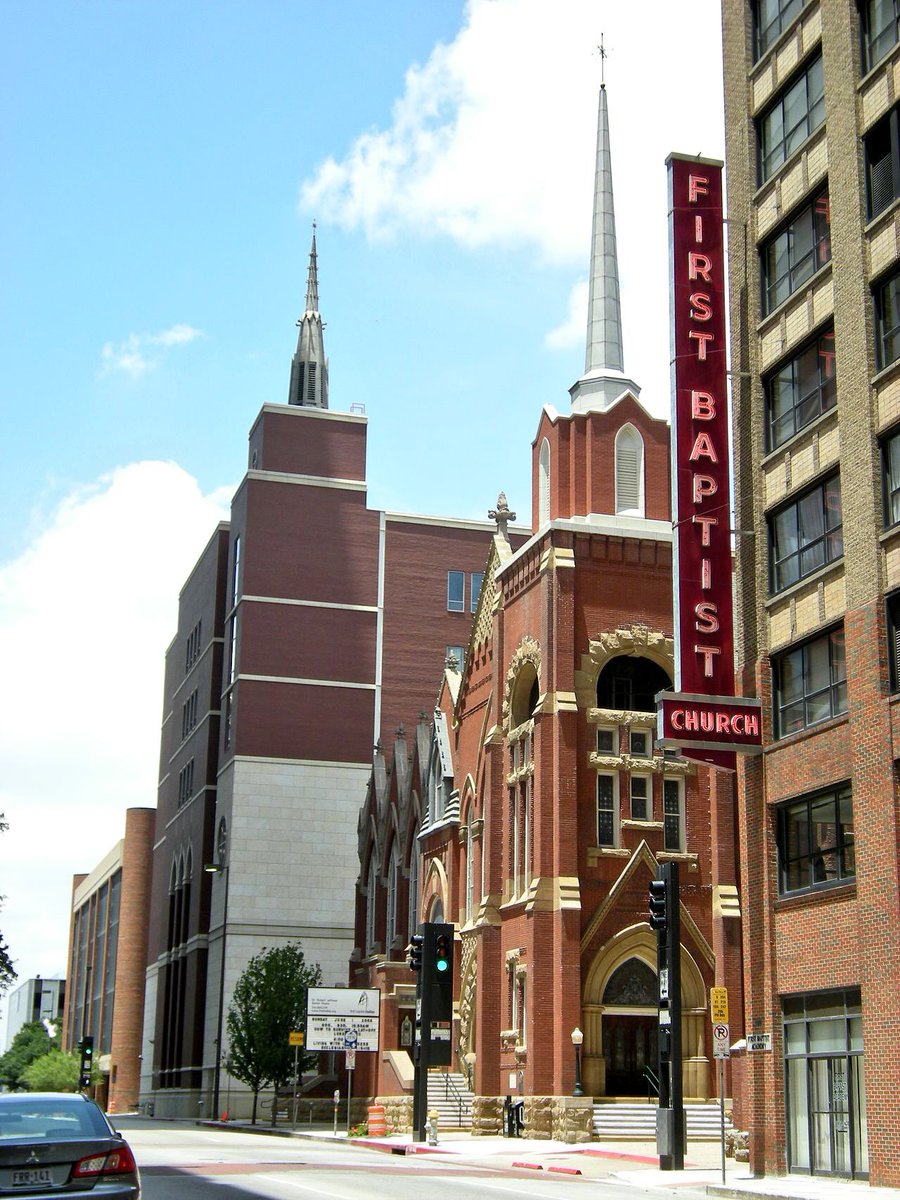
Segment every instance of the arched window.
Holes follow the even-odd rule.
[[[642,438],[638,432],[631,424],[622,427],[617,433],[615,447],[615,506],[617,514],[644,516],[644,450]]]
[[[542,526],[550,521],[550,498],[551,462],[549,441],[544,437],[539,452],[538,488],[538,525]]]
[[[597,683],[597,706],[603,709],[645,712],[656,712],[656,693],[672,687],[670,677],[660,666],[649,659],[627,655],[619,655],[610,660],[600,673]]]
[[[387,884],[387,935],[386,950],[390,950],[397,932],[397,906],[400,865],[399,856],[395,842],[391,852],[388,871]]]
[[[418,923],[418,904],[419,898],[418,894],[419,866],[418,841],[418,828],[415,828],[411,839],[409,870],[408,909],[407,920],[408,932],[410,936],[417,931]]]
[[[373,952],[375,943],[376,889],[377,877],[373,852],[370,858],[367,877],[366,912],[366,941],[365,951],[368,955]]]

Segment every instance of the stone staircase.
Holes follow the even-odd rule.
[[[471,1129],[473,1095],[468,1087],[463,1074],[441,1070],[433,1070],[428,1073],[427,1093],[428,1097],[428,1110],[436,1109],[439,1115],[438,1129]]]
[[[655,1141],[657,1102],[637,1102],[595,1103],[593,1107],[593,1128],[595,1137],[604,1140],[626,1140],[635,1139]],[[716,1140],[720,1137],[721,1125],[720,1108],[717,1102],[701,1104],[684,1104],[688,1139],[695,1140]],[[733,1129],[730,1112],[726,1106],[725,1119],[726,1134]]]

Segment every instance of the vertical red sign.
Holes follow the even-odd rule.
[[[726,697],[734,694],[729,428],[726,345],[726,267],[724,249],[721,162],[672,155],[667,159],[670,215],[673,469],[675,528],[675,615],[677,691]]]

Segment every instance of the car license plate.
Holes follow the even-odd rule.
[[[47,1187],[52,1186],[53,1182],[52,1172],[50,1168],[45,1167],[41,1168],[14,1170],[12,1174],[12,1187]]]

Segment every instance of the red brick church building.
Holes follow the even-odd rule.
[[[681,877],[684,1098],[704,1100],[717,1093],[708,998],[711,985],[730,988],[733,1039],[741,1037],[741,942],[732,782],[655,745],[656,694],[674,683],[669,430],[641,406],[638,386],[624,374],[605,90],[601,88],[586,364],[565,415],[545,407],[532,446],[532,529],[528,540],[511,538],[507,527],[514,518],[502,494],[491,516],[496,524],[472,632],[461,663],[449,659],[436,702],[425,696],[419,726],[376,757],[359,831],[360,875],[351,984],[383,988],[383,1052],[357,1077],[364,1090],[387,1099],[399,1123],[408,1086],[413,977],[404,964],[407,935],[419,920],[455,923],[457,1003],[453,1035],[454,1059],[474,1094],[473,1132],[500,1132],[504,1096],[522,1095],[528,1133],[580,1141],[590,1136],[592,1098],[648,1097],[645,1067],[655,1067],[657,1021],[656,936],[648,925],[648,885],[659,863],[677,861]],[[580,1031],[582,1096],[574,1096],[576,1064],[573,1035]]]

